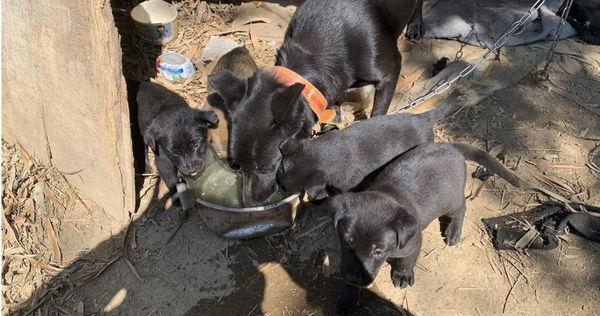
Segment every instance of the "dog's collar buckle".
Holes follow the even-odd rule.
[[[331,109],[327,109],[327,101],[322,93],[318,89],[302,76],[288,68],[280,66],[274,66],[273,70],[277,75],[280,82],[287,85],[291,85],[295,83],[301,83],[305,85],[305,87],[302,92],[303,95],[307,101],[311,109],[316,115],[319,123],[326,123],[331,121],[335,115],[335,111]]]

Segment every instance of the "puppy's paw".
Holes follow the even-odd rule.
[[[407,27],[405,34],[406,38],[413,40],[416,40],[421,39],[424,34],[424,29],[423,22],[421,21],[415,21],[408,24]]]
[[[391,273],[391,278],[395,287],[400,288],[402,289],[407,287],[408,286],[413,286],[415,281],[413,268],[405,271],[393,270]]]
[[[175,195],[171,195],[165,202],[164,207],[165,210],[171,209],[173,207],[177,208],[181,208],[181,201]]]
[[[445,230],[444,234],[445,238],[445,243],[449,246],[453,246],[457,244],[461,239],[461,237],[462,225],[457,224],[457,220],[454,220],[450,222]]]

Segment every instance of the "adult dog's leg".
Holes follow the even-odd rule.
[[[376,89],[374,97],[374,103],[371,117],[379,115],[385,115],[388,110],[394,94],[401,68],[401,56],[396,47],[394,42],[394,47],[387,50],[390,55],[388,58],[381,58],[378,64],[380,64],[384,73],[383,78],[378,82],[374,84]]]
[[[424,34],[424,27],[423,23],[422,12],[423,0],[417,0],[415,9],[411,18],[407,26],[406,32],[405,34],[407,38],[416,40],[421,38]]]

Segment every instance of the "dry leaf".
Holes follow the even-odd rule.
[[[257,18],[252,18],[247,20],[240,24],[241,25],[243,25],[255,23],[265,23],[270,24],[271,22],[272,21],[268,18],[262,17],[255,17]]]
[[[420,68],[415,71],[415,72],[408,76],[397,84],[396,90],[400,90],[411,85],[413,83],[423,74],[426,69],[424,68]]]
[[[54,256],[55,261],[57,262],[59,266],[62,266],[62,255],[59,243],[58,244],[57,236],[54,229],[50,219],[46,217],[45,220],[45,227],[47,234],[49,240],[53,250]]]
[[[198,45],[194,45],[186,52],[185,56],[189,58],[189,59],[193,59],[195,55],[198,50],[199,46]]]
[[[557,168],[570,169],[585,169],[586,167],[585,165],[579,164],[575,164],[560,162],[556,162],[538,161],[534,161],[530,163],[532,164],[539,167]]]

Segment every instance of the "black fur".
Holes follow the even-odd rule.
[[[225,70],[230,71],[232,75],[243,79],[251,77],[258,69],[255,63],[247,49],[243,47],[237,47],[220,57],[209,74],[217,74]],[[204,109],[214,111],[217,115],[219,122],[217,127],[209,130],[208,135],[211,141],[213,148],[220,158],[227,158],[228,138],[229,133],[228,124],[224,113],[221,109],[225,108],[224,104],[225,100],[221,98],[213,96],[212,98],[209,97],[208,101],[205,105]],[[210,96],[214,91],[211,85],[207,85],[207,94]],[[219,103],[218,106],[210,105],[210,101]],[[233,92],[234,96],[237,93]]]
[[[465,159],[473,160],[492,170],[516,186],[522,185],[520,179],[487,153],[469,145],[446,143],[429,143],[418,146],[393,160],[379,171],[373,178],[362,184],[359,192],[347,192],[327,199],[319,206],[329,210],[334,220],[342,248],[342,273],[346,282],[354,286],[366,286],[374,280],[384,262],[389,261],[392,267],[391,277],[395,286],[402,288],[415,284],[413,269],[420,251],[422,239],[420,232],[436,218],[449,217],[450,221],[443,234],[448,245],[454,245],[460,241],[465,209],[464,187],[466,176]],[[342,297],[341,302],[348,305],[350,299]],[[354,308],[355,302],[343,308],[350,310]]]
[[[416,9],[418,0],[381,0],[377,1],[359,0],[308,0],[296,10],[287,29],[283,43],[277,54],[276,64],[289,68],[303,76],[323,93],[329,104],[333,104],[343,91],[351,87],[369,84],[375,85],[376,89],[372,115],[381,115],[387,112],[394,92],[400,70],[400,54],[397,49],[396,40],[414,14],[421,11]],[[287,88],[278,82],[268,69],[263,69],[247,80],[240,79],[226,72],[209,77],[209,81],[216,92],[209,96],[209,102],[216,106],[222,105],[232,126],[229,142],[230,157],[233,166],[240,167],[244,176],[243,203],[248,206],[257,205],[276,190],[275,173],[279,166],[281,156],[278,150],[280,143],[289,138],[305,139],[309,137],[311,128],[316,122],[316,117],[303,97],[297,92],[302,86]],[[421,19],[413,18],[415,24]]]
[[[138,107],[138,121],[145,143],[155,152],[155,163],[161,177],[171,192],[176,193],[177,175],[177,170],[183,175],[194,175],[203,169],[206,150],[208,128],[215,126],[218,122],[216,114],[211,111],[203,111],[191,108],[187,104],[184,99],[175,93],[160,85],[152,83],[145,82],[140,84],[137,97]]]
[[[306,192],[310,200],[318,200],[326,197],[328,193],[335,193],[348,191],[357,186],[365,177],[397,156],[417,145],[433,141],[433,124],[455,108],[452,104],[445,103],[438,105],[436,109],[419,114],[402,113],[377,117],[358,122],[340,131],[331,131],[313,140],[297,140],[292,137],[281,144],[280,149],[283,155],[283,160],[277,176],[278,183],[286,190],[290,192]]]

